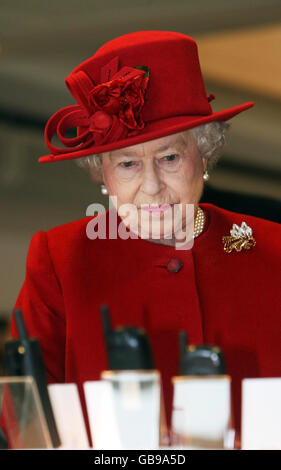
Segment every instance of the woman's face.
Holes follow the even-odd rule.
[[[179,227],[184,230],[187,222],[186,204],[194,204],[195,213],[203,188],[203,181],[202,177],[206,162],[201,159],[194,137],[189,130],[144,143],[102,154],[102,166],[103,180],[110,196],[116,196],[117,200],[113,202],[125,224],[135,232],[148,234],[145,238],[168,238],[175,237]],[[123,208],[126,203],[132,205],[135,210],[129,212]],[[162,203],[167,205],[161,208]]]

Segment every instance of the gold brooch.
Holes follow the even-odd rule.
[[[222,236],[222,240],[224,244],[224,252],[230,253],[234,250],[240,252],[243,248],[247,250],[251,248],[256,245],[256,241],[252,233],[252,229],[243,221],[240,228],[237,224],[233,224],[232,228],[230,231],[230,236]]]

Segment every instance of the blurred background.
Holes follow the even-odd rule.
[[[0,274],[1,291],[0,303],[1,334],[5,335],[5,321],[10,314],[24,279],[26,255],[32,234],[85,216],[87,206],[93,202],[101,202],[106,206],[106,199],[101,195],[99,186],[93,184],[87,174],[72,161],[38,164],[38,157],[48,153],[44,143],[43,132],[46,121],[56,110],[75,103],[64,84],[64,79],[78,64],[92,55],[105,42],[117,36],[138,30],[172,30],[187,34],[195,38],[199,46],[199,53],[207,94],[214,93],[216,98],[212,105],[214,111],[230,107],[251,100],[255,101],[255,107],[232,119],[228,141],[222,158],[212,173],[210,181],[211,194],[217,194],[219,199],[214,202],[222,206],[229,192],[246,195],[236,201],[236,211],[245,212],[243,203],[256,196],[269,203],[269,211],[280,218],[281,146],[281,56],[281,0],[123,0],[106,0],[102,2],[94,0],[50,0],[46,2],[35,0],[1,0],[0,9],[0,203],[1,215],[0,248],[1,255]]]

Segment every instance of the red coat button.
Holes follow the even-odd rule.
[[[168,262],[167,267],[167,268],[169,272],[177,273],[182,268],[183,264],[181,260],[177,259],[172,259]]]

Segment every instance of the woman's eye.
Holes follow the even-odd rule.
[[[178,159],[178,155],[176,154],[170,154],[172,155],[165,156],[163,159],[164,161],[170,163],[168,162],[173,162]]]
[[[135,162],[131,161],[127,161],[125,162],[121,162],[120,165],[122,168],[129,168],[133,167]]]

